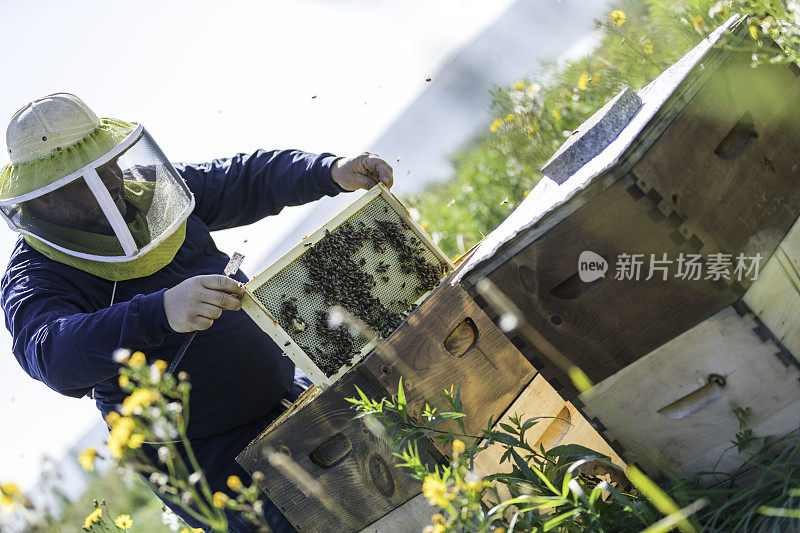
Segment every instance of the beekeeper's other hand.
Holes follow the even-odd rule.
[[[240,282],[223,275],[200,275],[188,279],[165,291],[163,296],[165,312],[170,326],[175,332],[187,332],[208,329],[224,310],[238,310],[242,308],[241,301],[237,298],[244,294],[244,286]]]
[[[365,152],[357,156],[337,159],[331,167],[331,177],[333,181],[347,191],[353,191],[359,189],[370,189],[378,182],[382,183],[389,189],[393,184],[393,172],[388,163],[375,154]]]

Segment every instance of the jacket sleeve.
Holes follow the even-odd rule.
[[[163,307],[163,290],[149,295],[138,295],[128,302],[121,302],[96,312],[87,312],[90,305],[70,289],[67,283],[36,276],[20,276],[15,280],[9,280],[8,273],[3,282],[2,301],[7,326],[12,335],[12,350],[23,369],[32,377],[43,382],[51,388],[67,396],[80,397],[89,392],[94,385],[117,375],[120,365],[113,360],[113,353],[118,347],[146,350],[161,343],[164,336],[172,332]]]
[[[284,207],[300,205],[316,200],[326,195],[332,196],[345,191],[331,180],[330,167],[337,158],[331,154],[325,153],[317,155],[295,150],[279,150],[269,151],[259,150],[251,154],[240,154],[228,159],[218,159],[203,165],[177,164],[177,168],[194,194],[196,203],[194,213],[202,219],[210,230],[220,230],[250,224],[270,215],[278,214]]]

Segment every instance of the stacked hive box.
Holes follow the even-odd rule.
[[[795,269],[800,266],[799,229],[794,229],[800,209],[796,156],[800,151],[800,87],[795,66],[767,65],[752,69],[749,54],[733,51],[746,31],[732,19],[639,93],[642,105],[621,133],[561,185],[544,178],[520,206],[478,249],[456,278],[494,318],[499,313],[474,291],[477,283],[486,277],[520,309],[527,328],[537,334],[511,333],[511,340],[563,395],[573,399],[579,394],[563,367],[549,357],[554,351],[585,372],[597,387],[579,397],[583,407],[632,458],[652,471],[667,467],[684,474],[712,468],[739,429],[732,405],[752,409],[751,423],[756,434],[787,433],[800,425],[800,386],[797,359],[800,300]],[[606,277],[583,281],[578,257],[588,251],[597,264],[608,263]],[[736,454],[729,452],[717,467],[727,472],[736,466]],[[722,38],[730,38],[734,46],[714,46]]]
[[[402,375],[410,416],[418,417],[426,403],[441,409],[448,408],[440,393],[446,388],[459,387],[468,431],[479,434],[490,418],[496,421],[534,378],[535,369],[459,286],[438,281],[452,266],[388,191],[378,185],[290,253],[248,283],[243,308],[313,380],[318,388],[307,393],[236,458],[248,472],[260,471],[265,474],[261,487],[300,531],[351,531],[365,527],[420,492],[422,486],[394,467],[397,462],[384,439],[375,436],[355,415],[344,398],[357,396],[356,386],[373,399],[395,395]],[[367,342],[347,332],[347,326],[329,325],[322,314],[337,303],[372,326],[384,341],[376,351],[376,341]],[[386,222],[400,229],[428,267],[418,260],[412,272],[403,272],[404,257],[392,228],[386,229]],[[335,280],[350,278],[368,289],[355,303]],[[342,345],[330,342],[332,328],[351,337],[344,358],[330,358]],[[427,441],[418,443],[423,458],[431,464],[442,460],[441,451]],[[436,278],[416,276],[418,269],[436,271]],[[364,297],[376,298],[371,307],[363,305]],[[391,322],[377,321],[393,313]],[[387,311],[381,315],[370,314],[375,309]]]

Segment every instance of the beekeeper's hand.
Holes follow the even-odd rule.
[[[385,161],[375,154],[365,152],[357,156],[337,159],[331,167],[331,179],[348,192],[360,189],[371,189],[378,181],[384,184],[387,188],[391,188],[393,181],[393,170]]]
[[[172,288],[165,291],[163,296],[165,312],[170,326],[175,332],[187,332],[208,329],[221,314],[223,310],[240,310],[242,306],[239,299],[244,293],[244,285],[235,280],[223,275],[200,275],[188,279]]]

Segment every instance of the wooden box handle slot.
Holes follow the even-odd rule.
[[[446,350],[455,358],[463,357],[468,351],[474,347],[477,342],[478,336],[478,330],[476,324],[471,318],[467,317],[460,323],[453,330],[446,338],[443,343]]]
[[[755,130],[752,116],[749,112],[745,112],[736,124],[715,150],[714,153],[723,160],[732,160],[739,156],[748,144],[752,138],[757,138],[758,134]]]
[[[395,486],[390,466],[384,458],[379,454],[375,453],[370,456],[368,463],[369,474],[375,487],[384,497],[389,498],[395,493]]]
[[[658,413],[672,419],[681,419],[699,411],[713,403],[721,397],[726,381],[724,377],[718,374],[710,374],[707,379],[707,383],[694,391],[658,410]]]
[[[544,446],[545,450],[551,449],[559,445],[563,440],[571,428],[571,414],[568,406],[565,405],[552,421],[542,434],[536,447],[540,445]]]
[[[345,435],[338,433],[317,447],[309,456],[312,462],[318,466],[326,469],[334,466],[350,454],[352,447],[349,440]]]

